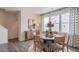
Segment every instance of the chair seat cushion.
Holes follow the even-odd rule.
[[[57,48],[61,49],[62,47],[63,49],[63,45],[61,45],[57,43],[56,43],[54,47]]]

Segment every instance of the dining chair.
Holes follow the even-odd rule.
[[[51,32],[54,34],[58,34],[59,33],[55,31]]]
[[[68,34],[66,34],[65,41],[65,46],[67,49],[67,53],[69,50],[69,43],[70,35]]]
[[[55,45],[54,44],[55,51],[60,51],[64,52],[65,42],[65,36],[61,37],[55,37],[54,43]]]
[[[68,43],[69,45],[69,36],[70,38],[69,34],[65,33],[58,33],[57,35],[63,36],[61,37],[55,37],[54,43],[51,43],[54,45],[51,47],[51,51],[52,49],[56,51],[56,50],[60,51],[58,50],[62,50],[63,53],[64,51],[64,46],[67,50],[68,53],[69,49],[68,50],[69,46]],[[55,36],[56,36],[56,35],[55,34]]]
[[[69,47],[69,40],[70,42],[69,38],[70,40],[70,34],[68,33],[64,33],[62,32],[58,34],[66,36],[65,37],[65,47],[67,50],[67,52],[70,50],[68,49]]]
[[[39,51],[43,51],[44,47],[46,49],[48,46],[45,44],[41,42],[40,37],[41,36],[35,35],[33,41],[34,39],[34,51],[38,51],[36,50],[39,49]]]
[[[49,36],[50,32],[49,34],[49,31],[46,31],[45,34],[47,36]]]
[[[59,32],[53,31],[52,32],[46,31],[46,36],[53,36],[53,35],[58,33]]]
[[[34,43],[34,51],[37,51],[37,48],[41,49],[41,44],[39,36],[37,36],[35,35],[33,39]]]

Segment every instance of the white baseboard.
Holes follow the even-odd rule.
[[[9,42],[7,41],[3,42],[0,42],[0,44],[4,44]]]

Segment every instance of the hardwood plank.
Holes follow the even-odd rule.
[[[27,52],[29,47],[31,46],[33,42],[31,41],[33,40],[28,40],[30,41],[20,42],[10,42],[7,44],[1,44],[0,47],[0,52]]]

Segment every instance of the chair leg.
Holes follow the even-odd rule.
[[[63,45],[62,52],[64,52],[64,47]]]
[[[64,52],[64,46],[63,44],[62,52]]]
[[[34,45],[33,50],[34,48],[34,52],[36,52],[36,47]]]
[[[68,45],[67,47],[67,52],[69,52]]]

